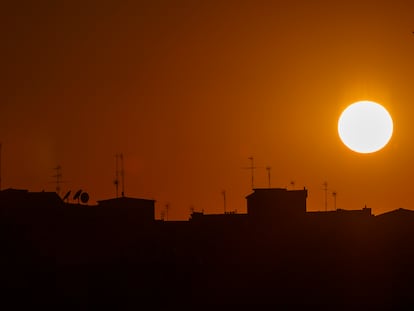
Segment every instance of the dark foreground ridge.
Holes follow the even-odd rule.
[[[154,201],[124,197],[100,201],[95,206],[65,203],[55,192],[31,192],[24,190],[7,189],[0,192],[0,244],[1,306],[47,306],[82,310],[100,307],[137,310],[141,307],[173,306],[254,305],[267,305],[338,310],[394,309],[401,306],[413,306],[414,290],[414,211],[400,209],[374,217],[369,208],[358,210],[340,210],[325,212],[306,212],[307,190],[274,189],[255,189],[247,198],[247,214],[228,213],[213,215],[194,212],[188,221],[157,221],[154,216]]]

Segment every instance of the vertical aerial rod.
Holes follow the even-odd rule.
[[[326,181],[323,183],[325,194],[325,211],[327,211],[327,196],[328,184]]]
[[[335,192],[332,192],[332,193],[334,200],[334,208],[336,211],[336,200],[337,192],[333,191]]]
[[[121,164],[121,175],[122,189],[121,196],[123,197],[125,196],[124,179],[124,166],[123,155],[122,153],[118,156],[120,156]]]
[[[2,171],[1,173],[1,162],[2,158],[1,160],[2,147],[2,143],[0,143],[0,192],[2,188],[1,187],[1,181],[2,183],[1,175]]]
[[[223,197],[224,209],[224,214],[226,214],[226,192],[224,189],[222,192]]]
[[[61,172],[61,166],[59,165],[55,167],[54,170],[56,170],[56,174],[52,176],[56,178],[56,192],[59,196],[60,192],[60,184],[62,175]]]
[[[266,168],[268,175],[268,188],[271,188],[271,177],[270,172],[271,168],[272,167],[268,166]]]
[[[168,214],[170,206],[168,202],[165,206],[165,211],[166,221],[168,221]]]
[[[115,178],[114,182],[116,189],[116,198],[118,198],[118,191],[119,179],[118,160],[118,154],[115,155],[116,161],[116,165]]]
[[[250,165],[251,173],[251,186],[253,190],[254,188],[254,168],[255,170],[254,164],[254,160],[253,156],[251,156],[247,159],[251,160],[251,167]]]
[[[116,187],[116,198],[118,198],[119,179],[119,175],[121,175],[121,187],[122,187],[121,191],[121,195],[123,198],[125,193],[124,190],[124,169],[123,154],[121,153],[115,155],[116,161],[116,166],[115,179],[114,183]],[[119,162],[120,160],[121,169],[119,169]]]

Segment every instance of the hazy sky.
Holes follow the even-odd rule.
[[[337,208],[360,209],[366,204],[376,214],[402,207],[414,210],[414,198],[410,197],[414,172],[414,86],[414,2],[406,1],[153,1],[9,1],[0,5],[1,64],[0,105],[0,140],[2,144],[2,188],[23,188],[32,191],[54,191],[54,167],[62,165],[62,193],[83,189],[89,193],[92,201],[115,197],[115,153],[124,153],[126,196],[156,199],[156,218],[169,203],[169,219],[188,219],[191,208],[209,213],[223,213],[222,189],[227,193],[227,210],[246,212],[245,196],[251,192],[250,160],[253,155],[256,166],[254,187],[268,187],[266,165],[271,167],[271,187],[303,187],[308,189],[308,210],[324,210],[323,182],[328,181],[328,209],[334,209],[332,191],[337,191]],[[337,121],[342,110],[349,104],[362,99],[377,101],[388,109],[394,119],[394,135],[385,149],[373,154],[363,155],[352,152],[341,143],[337,133]]]

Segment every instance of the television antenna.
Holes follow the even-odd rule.
[[[116,154],[115,157],[116,166],[115,169],[115,178],[114,183],[116,190],[116,198],[118,198],[118,193],[119,177],[118,160],[118,154]]]
[[[336,210],[336,202],[337,192],[328,188],[328,184],[326,180],[323,184],[323,188],[325,195],[324,202],[325,200],[325,211],[329,210],[328,209],[328,191],[332,191],[332,195],[334,200],[334,210]]]
[[[255,170],[254,164],[254,160],[253,156],[251,156],[248,158],[251,162],[251,167],[250,165],[251,175],[251,186],[253,190],[254,188],[254,168]]]
[[[222,190],[223,199],[224,207],[224,214],[226,214],[226,191],[224,190]]]
[[[323,189],[325,193],[325,213],[327,210],[327,198],[328,184],[326,180],[323,184],[324,188]]]
[[[338,192],[334,191],[333,190],[332,195],[334,199],[334,209],[336,210],[337,209],[336,206],[336,199],[337,193]]]
[[[66,182],[67,181],[62,181],[62,166],[60,165],[58,165],[52,169],[57,172],[53,175],[51,176],[56,180],[52,182],[50,182],[55,184],[55,191],[59,196],[60,194],[61,188],[61,184]]]
[[[167,222],[168,220],[168,213],[170,206],[170,205],[168,202],[165,206],[165,215]]]
[[[121,196],[124,197],[125,192],[124,191],[124,171],[123,154],[121,153],[115,155],[116,161],[116,165],[115,178],[114,182],[116,189],[116,198],[118,198],[119,176],[120,174],[121,178],[121,184],[122,188],[121,192]],[[120,161],[121,168],[119,168],[119,163]]]
[[[250,159],[251,165],[248,167],[243,167],[243,169],[249,169],[251,172],[251,188],[254,189],[254,170],[259,167],[255,167],[254,164],[254,160],[253,156],[248,157],[249,161]]]
[[[74,200],[78,200],[78,204],[79,204],[80,196],[82,192],[81,188],[80,190],[79,190],[74,194],[73,199]]]
[[[69,201],[69,197],[71,193],[71,190],[69,190],[65,195],[62,200],[65,201],[66,199],[68,204]]]
[[[123,197],[125,196],[124,181],[124,160],[122,152],[119,156],[120,156],[121,164],[121,173],[122,189],[121,196]]]
[[[271,173],[270,175],[271,168],[270,166],[266,166],[267,173],[268,177],[268,188],[271,188]]]
[[[0,143],[0,192],[1,190],[1,180],[2,182],[1,177],[1,157],[2,147],[2,143]]]
[[[54,169],[56,172],[56,174],[52,176],[56,178],[56,192],[59,196],[60,192],[60,186],[62,174],[61,171],[62,167],[59,165],[54,168]]]

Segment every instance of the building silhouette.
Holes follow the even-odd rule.
[[[307,191],[306,189],[300,190],[290,190],[279,188],[264,188],[262,189],[254,189],[254,191],[246,197],[247,201],[247,212],[249,216],[256,221],[261,222],[271,221],[271,222],[281,218],[288,219],[303,217],[306,212],[306,205]]]
[[[392,309],[413,304],[414,251],[411,246],[414,241],[414,211],[399,209],[376,216],[366,207],[359,210],[339,210],[324,212],[308,212],[306,208],[307,190],[267,189],[256,188],[246,197],[247,213],[228,212],[221,214],[192,213],[187,221],[167,221],[155,219],[154,200],[124,197],[97,201],[96,205],[66,203],[55,192],[30,192],[26,190],[8,189],[0,191],[0,241],[2,248],[0,259],[1,286],[0,291],[3,301],[33,306],[74,307],[92,308],[96,307],[137,308],[149,305],[156,306],[254,305],[327,309]]]

